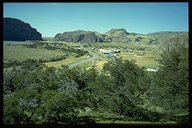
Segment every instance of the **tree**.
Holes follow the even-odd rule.
[[[189,103],[188,98],[189,89],[188,88],[189,84],[188,79],[188,48],[186,45],[180,44],[175,45],[174,48],[165,51],[161,54],[161,58],[159,61],[161,64],[160,70],[155,74],[154,79],[153,81],[154,85],[150,93],[150,99],[154,104],[162,107],[166,109],[166,113],[169,115],[174,116],[172,115],[184,113],[185,116],[188,112],[188,107]]]
[[[40,101],[39,96],[36,90],[32,90],[26,87],[26,88],[23,89],[8,95],[4,96],[4,123],[15,123],[22,124],[22,123],[26,124],[30,123],[34,123],[34,121],[33,117],[36,112],[36,110],[40,104]]]
[[[23,88],[27,86],[28,86],[29,80],[27,78],[29,72],[19,67],[15,67],[15,66],[6,70],[4,70],[4,78],[3,76],[4,81],[3,84],[4,88],[4,92],[5,94],[7,93],[11,93],[15,91]]]
[[[4,71],[4,88],[5,86],[4,93],[4,112],[3,110],[4,118],[4,123],[11,124],[15,124],[15,123],[19,124],[38,123],[69,123],[76,118],[80,110],[83,110],[86,105],[86,101],[88,96],[85,92],[79,89],[79,84],[73,79],[73,75],[77,76],[77,73],[81,74],[81,71],[76,72],[71,70],[66,67],[64,67],[58,70],[52,67],[42,67],[40,66],[31,68],[21,67],[10,69]],[[12,87],[9,85],[15,85]]]
[[[92,90],[92,92],[95,96],[96,100],[98,103],[99,107],[101,107],[108,111],[117,113],[123,115],[125,115],[136,118],[136,119],[140,118],[139,116],[142,111],[140,111],[139,104],[142,104],[142,99],[139,97],[142,95],[147,91],[150,84],[150,81],[147,75],[143,69],[139,67],[132,61],[125,60],[119,59],[117,59],[113,62],[109,62],[104,65],[104,73],[95,78],[97,79],[89,85]]]

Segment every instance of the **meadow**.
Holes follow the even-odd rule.
[[[37,59],[35,60],[44,59],[51,59],[53,57],[57,56],[61,56],[65,53],[63,51],[59,50],[49,50],[41,48],[28,48],[24,46],[20,45],[4,45],[3,49],[4,61],[12,60],[12,61],[16,60],[17,61],[23,61],[27,59]]]
[[[93,47],[96,48],[94,51],[96,53],[100,56],[100,58],[87,64],[81,66],[79,67],[85,68],[89,68],[95,64],[96,68],[101,71],[103,67],[104,64],[109,61],[113,61],[115,59],[114,57],[110,58],[107,57],[107,54],[105,54],[99,53],[98,49],[100,48],[107,49],[121,48],[126,49],[126,48],[131,49],[133,49],[133,52],[127,52],[121,51],[121,52],[116,54],[116,58],[121,58],[124,60],[134,60],[137,65],[141,67],[150,68],[157,68],[159,65],[158,61],[156,61],[158,55],[157,51],[158,45],[151,45],[141,44],[137,44],[129,43],[131,44],[121,43],[94,43],[96,44],[91,44],[90,49]],[[144,49],[146,50],[144,54],[140,54],[138,53],[139,49]]]
[[[115,124],[131,124],[142,125],[146,124],[150,125],[154,125],[169,124],[174,125],[177,123],[174,121],[161,121],[163,122],[159,121],[155,122],[147,121],[134,121],[133,119],[123,115],[121,115],[110,113],[106,111],[107,112],[101,112],[103,113],[96,111],[92,111],[88,109],[85,110],[87,111],[84,111],[80,112],[79,117],[90,117],[90,119],[95,120],[96,123],[99,124],[112,124],[110,123]]]
[[[137,55],[133,54],[136,56],[131,55],[128,53],[123,52],[119,54],[119,58],[120,57],[125,60],[127,59],[130,60],[134,60],[138,66],[144,67],[147,68],[157,68],[159,64],[157,63],[159,62],[155,61],[156,56],[154,55],[148,54],[150,53],[146,53],[143,55]]]
[[[107,55],[99,53],[98,49],[102,47],[103,48],[105,49],[122,48],[126,49],[127,48],[135,50],[131,53],[122,51],[116,55],[117,58],[121,58],[125,60],[127,59],[130,60],[134,60],[139,66],[147,68],[154,68],[158,67],[158,63],[159,62],[155,61],[156,55],[156,51],[157,45],[136,44],[130,43],[131,44],[119,43],[100,43],[88,44],[84,43],[83,45],[89,49],[93,47],[98,48],[96,49],[91,51],[93,51],[99,55],[99,58],[94,61],[79,66],[79,67],[84,68],[89,68],[94,64],[96,65],[97,70],[102,70],[104,64],[109,61],[113,60],[115,58],[108,58]],[[59,56],[61,56],[65,54],[65,52],[59,49],[49,50],[41,47],[35,48],[29,48],[22,45],[16,44],[18,45],[4,45],[3,51],[4,57],[4,62],[7,62],[8,60],[17,61],[23,61],[27,59],[33,59],[38,60],[40,59],[45,60],[49,60],[54,57]],[[51,61],[44,63],[48,66],[52,66],[56,68],[62,67],[60,66],[62,65],[68,65],[90,58],[86,55],[84,55],[79,57],[75,57],[75,52],[65,59],[53,62]],[[147,50],[144,55],[140,55],[137,53],[137,49],[147,49]],[[79,47],[78,43],[71,43],[73,42],[67,44],[68,47]],[[50,41],[46,41],[45,43],[50,43]]]
[[[69,65],[77,62],[80,61],[84,60],[88,58],[85,54],[84,56],[79,57],[75,57],[73,56],[63,60],[59,61],[52,62],[48,62],[44,63],[48,66],[51,66],[56,68],[60,68],[62,64],[63,65]]]

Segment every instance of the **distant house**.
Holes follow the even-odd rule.
[[[47,47],[47,45],[43,45],[43,48]]]
[[[112,52],[111,50],[106,50],[101,48],[100,50],[99,48],[99,52],[104,54],[108,54]]]
[[[145,53],[145,51],[138,51],[139,55],[140,53],[141,55]]]
[[[116,53],[120,53],[122,49],[113,49],[113,52]]]
[[[107,57],[109,58],[114,57],[114,54],[110,53],[108,53]]]
[[[154,69],[152,68],[147,68],[146,70],[150,72],[157,72],[159,68]]]
[[[129,49],[125,49],[124,52],[133,52],[133,50]]]
[[[81,50],[81,47],[75,47],[77,48],[73,48],[76,49]]]

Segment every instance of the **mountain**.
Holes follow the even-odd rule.
[[[188,44],[188,32],[180,32],[164,31],[160,31],[162,32],[157,32],[145,34],[150,40],[151,38],[151,43],[149,44],[160,44],[165,43],[169,41],[169,39],[174,38],[176,39],[177,38],[182,42],[186,44]]]
[[[34,40],[42,40],[41,32],[40,34],[36,29],[31,27],[31,25],[20,20],[15,18],[3,18],[3,39],[9,41],[17,41]]]
[[[106,37],[104,37],[106,36],[101,34],[97,32],[88,31],[78,30],[77,31],[65,32],[61,34],[62,33],[58,33],[54,38],[54,40],[59,41],[74,42],[111,42],[111,39]]]
[[[121,43],[142,43],[147,44],[151,41],[148,37],[143,34],[136,33],[132,33],[128,32],[123,28],[118,29],[116,28],[117,29],[112,29],[104,34],[108,36],[107,37],[112,39],[112,42]]]
[[[133,33],[127,32],[126,29],[122,28],[114,28],[103,34],[102,34],[98,32],[88,31],[78,30],[69,32],[59,33],[54,37],[54,40],[58,41],[75,42],[91,42],[89,43],[96,42],[103,42],[122,43],[134,43],[141,44],[139,43],[146,44],[159,44],[166,43],[166,41],[170,38],[179,38],[186,43],[188,42],[188,32],[157,32],[145,34]]]
[[[105,33],[105,35],[112,36],[119,36],[117,37],[123,36],[127,36],[129,34],[125,29],[121,28],[119,29],[112,29],[109,31]]]
[[[132,39],[128,38],[129,33],[124,29],[122,28],[118,29],[112,29],[104,34],[108,36],[107,37],[112,39],[113,42],[120,42],[125,43],[126,42],[130,42],[131,40]]]
[[[128,43],[135,42],[139,43],[142,42],[146,42],[146,37],[140,34],[133,33],[129,33],[124,29],[123,28],[117,29],[114,28],[107,32],[103,34],[99,33],[100,32],[87,31],[79,30],[68,32],[58,33],[54,38],[54,40],[58,41],[75,42],[109,42],[124,43]]]

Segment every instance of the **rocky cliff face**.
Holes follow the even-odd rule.
[[[89,43],[94,42],[121,42],[125,43],[126,41],[126,43],[131,41],[131,38],[130,40],[129,35],[136,36],[132,34],[127,32],[126,30],[122,28],[123,29],[112,29],[104,34],[98,33],[99,32],[86,31],[80,30],[69,32],[65,32],[61,34],[62,33],[57,34],[54,38],[54,40],[58,41],[75,42],[91,42]]]
[[[80,30],[76,30],[78,31],[66,32],[57,34],[54,38],[54,40],[59,41],[74,42],[111,42],[111,39],[106,37],[104,36],[106,35],[99,34],[96,32],[86,31]]]
[[[130,34],[124,29],[122,28],[118,29],[112,29],[104,34],[108,36],[107,37],[112,39],[113,43],[114,42],[121,43],[119,42],[124,43],[132,41],[131,40],[128,35]]]
[[[140,44],[138,43],[147,44],[159,44],[163,42],[167,42],[165,40],[168,38],[174,37],[178,37],[184,40],[181,42],[188,42],[188,33],[186,32],[158,32],[146,34],[134,33],[127,32],[126,29],[120,28],[114,28],[103,34],[97,32],[89,31],[85,31],[81,30],[73,31],[69,32],[59,33],[54,37],[54,40],[58,41],[75,42],[86,42],[90,43],[99,42],[105,42],[124,43],[133,43]]]
[[[13,41],[17,41],[34,40],[42,40],[41,33],[37,32],[37,30],[31,27],[30,24],[24,22],[18,19],[12,18],[4,18],[3,21],[3,31],[4,29],[3,38],[5,40]]]
[[[121,28],[119,29],[112,29],[109,31],[105,33],[105,35],[112,36],[116,36],[120,37],[123,36],[127,36],[129,34],[125,29]]]

